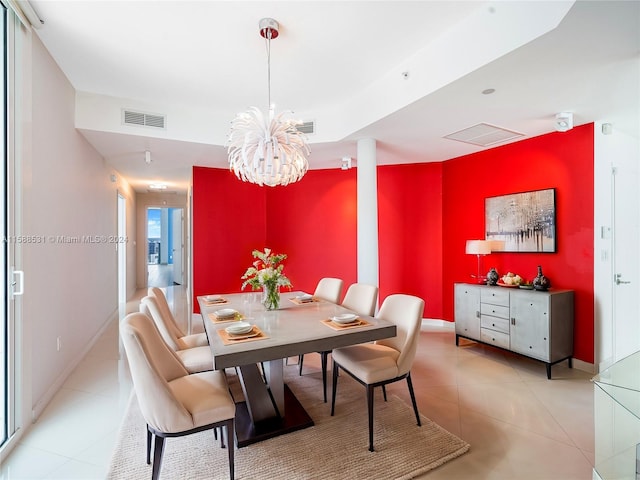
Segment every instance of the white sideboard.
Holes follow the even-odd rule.
[[[551,379],[551,366],[566,359],[572,367],[573,344],[574,302],[572,290],[557,290],[541,291],[461,283],[454,284],[456,346],[461,337],[491,345],[539,360],[546,364],[547,378]]]

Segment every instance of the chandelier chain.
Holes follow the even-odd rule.
[[[264,36],[267,56],[267,74],[268,96],[268,111],[271,111],[272,107],[271,102],[271,84],[270,61],[270,56],[271,50],[270,43],[271,45],[272,32],[271,28],[267,28]]]

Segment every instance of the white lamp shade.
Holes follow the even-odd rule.
[[[491,253],[491,245],[492,247],[491,241],[483,240],[467,240],[466,244],[465,253],[468,254],[482,255],[486,255]]]

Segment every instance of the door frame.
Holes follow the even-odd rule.
[[[182,205],[166,205],[148,204],[144,206],[144,261],[145,269],[144,286],[146,289],[149,285],[148,279],[149,279],[148,257],[149,253],[148,242],[149,235],[148,216],[148,211],[151,209],[182,210],[182,218],[181,239],[183,247],[182,249],[181,262],[184,270],[184,265],[187,265],[188,257],[187,246],[185,241],[187,226],[184,220],[185,220],[186,207]],[[183,286],[186,286],[187,282],[186,275],[183,274]],[[168,231],[168,235],[173,235],[173,232]]]

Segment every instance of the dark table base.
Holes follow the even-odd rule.
[[[239,448],[287,433],[307,428],[315,424],[288,386],[285,383],[284,388],[285,414],[284,418],[276,417],[260,421],[254,425],[251,419],[245,402],[240,402],[236,404],[236,414],[235,418],[236,440],[237,447]]]

